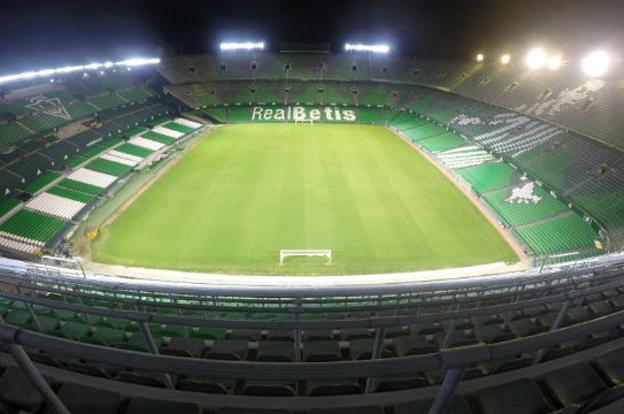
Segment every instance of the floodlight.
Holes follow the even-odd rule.
[[[562,63],[562,59],[561,56],[557,55],[553,56],[548,59],[547,65],[550,70],[557,70],[561,67]]]
[[[479,63],[484,61],[484,55],[480,53],[476,55],[476,61],[479,62]]]
[[[160,59],[158,58],[132,58],[123,61],[115,62],[115,65],[120,66],[127,66],[131,67],[136,66],[140,66],[150,64],[156,64],[160,63]]]
[[[0,76],[0,84],[22,80],[26,80],[41,77],[46,77],[58,74],[66,74],[76,72],[83,72],[83,76],[88,76],[87,71],[96,71],[101,68],[114,68],[111,70],[115,71],[114,66],[121,66],[126,67],[130,70],[130,67],[161,63],[159,58],[133,58],[117,62],[107,61],[103,63],[96,62],[85,65],[80,65],[60,67],[52,69],[52,68],[26,72],[12,75]]]
[[[56,73],[69,73],[73,72],[80,71],[84,70],[84,66],[80,65],[76,66],[72,66],[62,67],[56,69]]]
[[[539,69],[545,64],[546,60],[546,54],[543,49],[538,47],[531,50],[527,55],[526,60],[526,64],[529,69]]]
[[[55,69],[45,69],[37,71],[37,76],[43,77],[55,74],[56,73]]]
[[[223,42],[219,45],[221,50],[258,50],[256,49],[263,50],[264,48],[264,42],[253,42],[250,41],[246,42]]]
[[[389,53],[390,49],[389,45],[385,44],[375,44],[371,45],[361,44],[357,44],[345,43],[345,51],[360,51],[364,52],[383,53]]]
[[[608,71],[610,63],[610,58],[607,52],[603,51],[594,51],[585,57],[582,62],[582,68],[583,72],[589,76],[594,77],[598,77],[604,75]]]
[[[503,54],[500,59],[500,61],[503,65],[507,65],[510,62],[511,58],[509,54]]]

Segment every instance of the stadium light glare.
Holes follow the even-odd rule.
[[[141,66],[151,64],[156,64],[160,63],[160,59],[158,58],[133,58],[122,61],[116,62],[115,61],[115,65],[120,66],[126,66],[130,67]]]
[[[129,68],[137,66],[156,64],[160,63],[160,58],[132,58],[117,62],[107,61],[103,63],[95,62],[85,65],[78,65],[44,69],[36,71],[30,71],[12,75],[0,76],[0,84],[16,81],[33,79],[40,77],[47,77],[59,74],[67,74],[75,72],[96,71],[102,68],[113,68],[116,66],[121,66]]]
[[[224,42],[220,43],[220,50],[224,51],[235,50],[263,50],[265,46],[263,42],[253,42],[250,41],[246,42]]]
[[[84,70],[84,66],[80,65],[76,65],[78,66],[70,66],[57,68],[55,69],[55,73],[59,74],[63,74],[75,72]]]
[[[85,65],[84,68],[87,69],[91,70],[95,70],[103,66],[103,64],[101,63],[90,63],[92,64]]]
[[[365,45],[367,44],[357,44],[345,43],[345,51],[351,51],[379,53],[389,53],[390,49],[389,45],[385,44]]]
[[[480,53],[476,55],[476,61],[480,63],[484,61],[484,55]]]
[[[557,55],[553,56],[548,59],[547,65],[550,70],[558,70],[561,66],[563,62],[561,56]]]
[[[509,54],[503,54],[500,59],[500,62],[504,65],[506,65],[510,63],[511,58]]]
[[[45,69],[37,71],[37,76],[39,77],[43,77],[53,75],[56,73],[55,69]]]
[[[545,62],[546,64],[547,57],[545,52],[542,48],[538,47],[533,49],[527,54],[526,59],[526,64],[529,69],[538,69],[544,66]]]
[[[609,69],[610,63],[610,58],[607,52],[601,50],[599,51],[595,51],[586,56],[582,61],[581,65],[583,72],[587,75],[591,77],[599,77],[607,73]]]

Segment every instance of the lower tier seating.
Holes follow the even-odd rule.
[[[62,231],[66,224],[66,221],[46,215],[26,210],[21,210],[0,225],[0,232],[7,233],[27,239],[23,241],[35,240],[44,243],[49,243]]]

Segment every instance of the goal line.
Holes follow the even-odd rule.
[[[331,264],[332,253],[331,249],[280,249],[280,265],[283,265],[286,258],[292,256],[297,256],[314,257],[312,256],[321,257],[326,257],[328,260],[327,264]]]

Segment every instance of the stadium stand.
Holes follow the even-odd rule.
[[[296,291],[285,289],[214,290],[163,283],[143,285],[125,280],[84,279],[66,269],[53,270],[34,263],[18,271],[9,260],[0,259],[0,331],[3,343],[0,353],[0,402],[14,411],[44,412],[62,404],[72,412],[142,412],[252,412],[259,405],[279,413],[405,413],[446,412],[475,414],[620,412],[624,410],[622,361],[624,312],[622,267],[596,257],[577,266],[559,265],[521,273],[459,281],[346,289],[330,288]],[[165,60],[160,72],[179,88],[171,88],[182,102],[193,102],[193,114],[217,122],[249,122],[250,104],[271,102],[344,105],[357,111],[358,122],[384,125],[426,151],[481,199],[529,250],[539,257],[583,258],[601,253],[603,241],[611,252],[619,250],[624,242],[621,142],[621,122],[614,116],[622,101],[608,82],[582,81],[572,72],[564,72],[555,91],[548,91],[548,77],[525,82],[518,69],[500,73],[491,66],[418,59],[385,58],[371,62],[355,55],[271,54],[262,52],[255,56],[178,56]],[[166,104],[149,100],[153,91],[124,80],[95,78],[72,84],[71,94],[45,95],[62,102],[72,118],[86,117],[99,111],[96,122],[102,124],[48,145],[22,143],[0,172],[0,182],[5,190],[1,204],[0,246],[11,252],[41,254],[96,197],[145,159],[202,125],[174,116]],[[7,147],[67,123],[14,103],[4,104],[18,120],[0,126],[0,139]],[[21,204],[12,194],[21,187],[37,195]],[[147,101],[129,106],[128,101]]]

